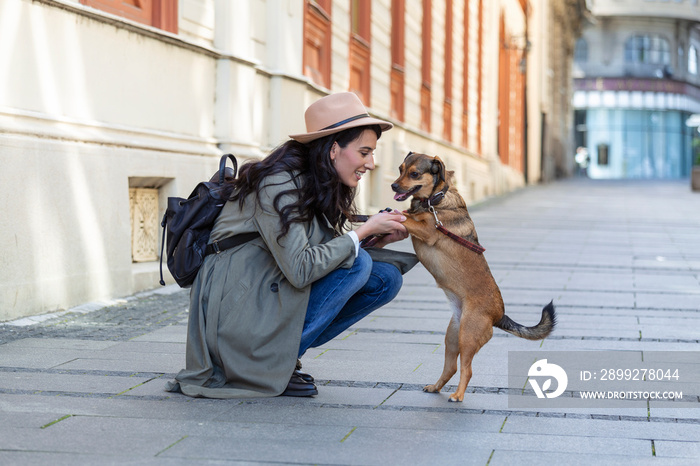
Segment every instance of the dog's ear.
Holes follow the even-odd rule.
[[[430,170],[431,174],[439,176],[439,180],[446,181],[445,174],[445,166],[443,162],[436,156],[431,163],[431,167]]]
[[[409,151],[409,152],[404,159],[404,161],[414,153],[411,151]]]

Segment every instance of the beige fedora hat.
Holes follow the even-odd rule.
[[[357,95],[351,92],[342,92],[323,97],[309,106],[305,113],[305,120],[307,133],[291,135],[289,137],[301,143],[307,143],[316,139],[354,127],[370,125],[379,125],[382,131],[386,131],[394,127],[391,123],[371,117]]]

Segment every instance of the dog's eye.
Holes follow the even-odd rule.
[[[420,177],[420,173],[415,171],[414,171],[410,173],[409,176],[414,179],[418,179]]]

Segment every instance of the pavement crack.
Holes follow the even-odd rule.
[[[340,443],[344,443],[351,435],[357,428],[357,426],[354,426],[344,438],[340,440]]]
[[[155,457],[157,457],[163,453],[176,445],[184,440],[190,436],[186,435],[184,436],[162,450],[155,455]]]
[[[400,384],[398,388],[397,388],[383,400],[383,401],[373,408],[374,409],[376,409],[380,407],[390,398],[398,391],[400,390],[403,385],[404,384]]]
[[[144,385],[148,383],[161,377],[162,376],[156,376],[136,385],[114,395],[115,397],[120,396],[128,392]]]
[[[40,429],[45,429],[60,422],[73,416],[71,413],[60,418],[46,424],[40,427]]]
[[[503,429],[504,428],[506,423],[508,419],[508,416],[506,416],[499,430],[499,433],[502,433]]]

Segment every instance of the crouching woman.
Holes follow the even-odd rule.
[[[393,299],[401,287],[403,273],[418,262],[413,255],[379,248],[408,236],[399,212],[383,212],[372,216],[354,231],[349,230],[349,221],[356,214],[354,200],[357,186],[363,175],[374,168],[373,154],[382,132],[393,128],[390,123],[370,117],[359,99],[352,92],[328,95],[312,104],[305,113],[307,133],[294,135],[264,159],[243,165],[235,182],[234,194],[224,207],[212,232],[210,242],[225,245],[229,238],[236,237],[250,240],[206,257],[191,290],[185,368],[166,389],[191,396],[215,398],[237,398],[267,396],[311,396],[318,393],[313,377],[301,371],[300,358],[308,348],[323,345],[370,313]],[[373,235],[383,235],[375,247],[366,250],[359,247],[362,240]]]

